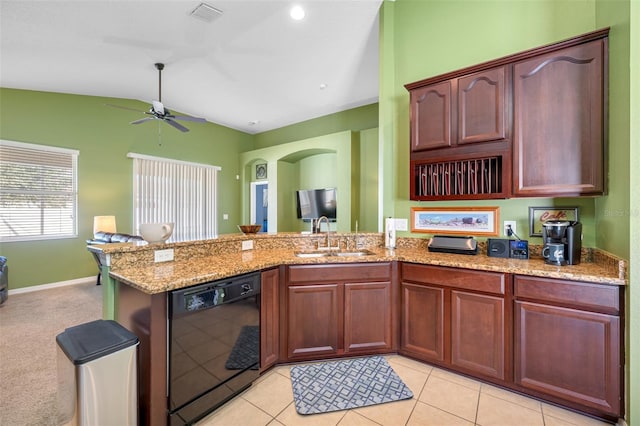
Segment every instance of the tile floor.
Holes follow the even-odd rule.
[[[392,367],[414,394],[414,399],[343,411],[303,416],[296,413],[289,373],[291,366],[279,366],[264,375],[246,391],[198,423],[198,426],[332,426],[405,425],[410,426],[481,425],[520,426],[609,425],[603,422],[548,404],[397,355],[391,355],[386,357]]]

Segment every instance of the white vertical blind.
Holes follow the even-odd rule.
[[[217,236],[217,174],[219,167],[203,164],[180,161],[129,153],[128,157],[133,158],[134,227],[138,233],[139,224],[146,223],[175,222],[173,235],[169,241],[185,241],[214,238]]]
[[[66,238],[77,237],[77,160],[79,152],[75,150],[4,140],[0,140],[0,242]]]

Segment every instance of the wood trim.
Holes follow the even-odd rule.
[[[279,314],[279,278],[280,276],[278,267],[261,272],[261,296],[260,319],[260,368],[261,372],[269,368],[279,361],[280,356],[279,345],[280,337]]]
[[[166,425],[168,420],[168,401],[166,396],[167,380],[167,298],[169,293],[161,293],[153,295],[149,295],[130,286],[116,281],[118,301],[115,316],[116,320],[139,338],[138,355],[139,362],[138,377],[139,420],[140,424],[157,425]]]

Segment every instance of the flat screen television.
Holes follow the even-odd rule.
[[[300,190],[296,191],[297,211],[297,217],[304,220],[315,219],[324,216],[331,220],[336,220],[336,188],[327,188],[325,189]]]

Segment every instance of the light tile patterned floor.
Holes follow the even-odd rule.
[[[246,391],[198,423],[198,426],[350,426],[394,426],[398,425],[417,426],[475,425],[488,426],[564,426],[575,425],[584,426],[609,425],[604,422],[551,405],[400,356],[392,355],[386,357],[392,367],[414,394],[413,399],[342,411],[303,416],[296,413],[289,373],[291,366],[278,366],[263,376]]]

